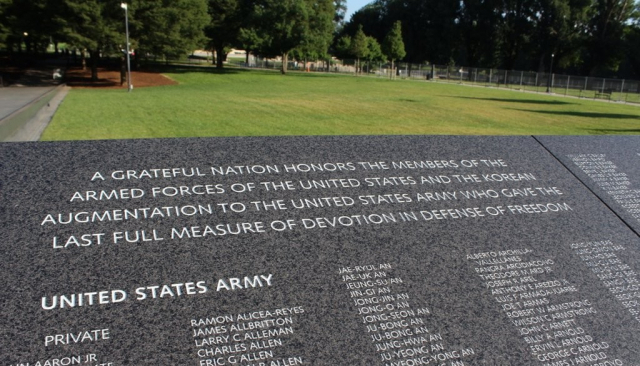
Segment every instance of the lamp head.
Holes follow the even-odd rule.
[[[128,7],[127,3],[121,3],[121,8],[126,10]]]

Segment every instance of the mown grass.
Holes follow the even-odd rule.
[[[230,70],[220,73],[207,68],[184,68],[171,70],[165,74],[181,84],[173,86],[136,89],[130,94],[123,90],[96,90],[80,89],[71,91],[42,136],[42,140],[110,139],[173,137],[296,135],[422,134],[483,135],[579,134],[640,134],[640,108],[634,106],[485,88],[412,81],[393,81],[373,78],[302,73],[292,73],[285,76],[267,71]]]

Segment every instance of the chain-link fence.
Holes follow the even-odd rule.
[[[634,80],[612,79],[511,70],[473,68],[427,64],[395,63],[392,68],[391,63],[350,60],[334,60],[330,61],[312,61],[308,62],[292,61],[288,62],[288,70],[337,73],[384,78],[421,80],[482,86],[508,89],[527,92],[550,93],[575,97],[606,100],[614,102],[635,103],[640,104],[640,81]],[[282,65],[281,61],[251,57],[248,66],[244,59],[233,63],[254,68],[280,69]]]
[[[469,68],[433,65],[434,80],[438,82],[459,83],[511,89],[515,90],[557,94],[583,98],[602,99],[612,101],[634,103],[640,103],[640,82],[636,80],[612,79],[544,73],[494,69]]]
[[[298,71],[321,72],[348,74],[363,76],[370,76],[405,79],[409,77],[415,79],[427,80],[431,76],[432,69],[430,65],[399,63],[393,65],[393,71],[391,63],[378,62],[363,60],[333,60],[329,61],[288,61],[288,70]],[[228,60],[228,63],[236,65],[254,68],[271,69],[276,70],[281,68],[282,62],[277,60],[252,57],[248,64],[243,60]]]

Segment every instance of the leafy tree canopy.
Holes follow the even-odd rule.
[[[387,57],[390,61],[399,60],[405,57],[406,53],[403,40],[402,39],[401,22],[397,20],[391,30],[385,38],[382,48],[383,52]]]

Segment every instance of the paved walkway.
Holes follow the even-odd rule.
[[[0,88],[0,120],[1,120],[27,105],[53,89],[55,87],[8,87]]]
[[[43,132],[48,125],[60,104],[64,99],[71,88],[63,85],[57,92],[47,105],[43,106],[38,113],[6,140],[7,142],[40,141],[39,140]]]

